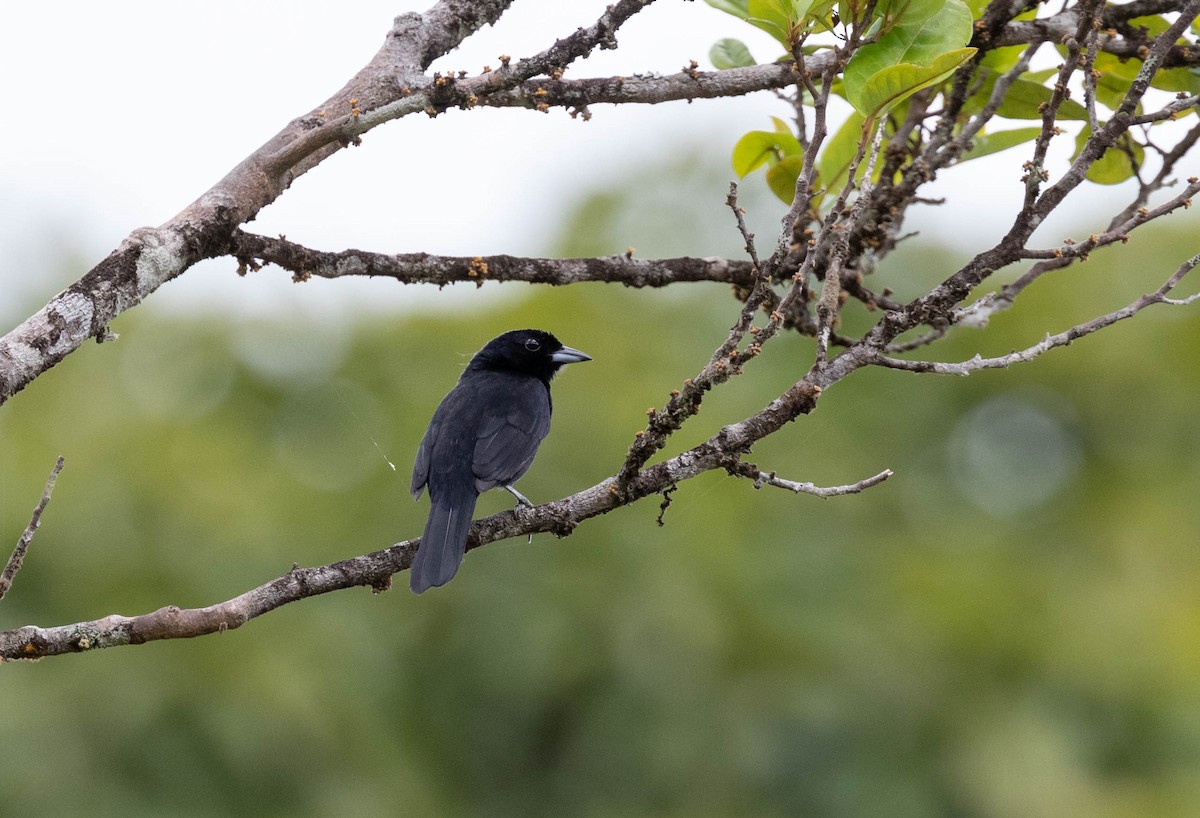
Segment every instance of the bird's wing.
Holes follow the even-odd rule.
[[[440,426],[439,418],[435,415],[425,433],[419,446],[414,465],[410,487],[410,492],[414,499],[419,499],[429,478],[433,442],[437,437]]]
[[[551,411],[548,391],[541,382],[536,382],[514,391],[503,402],[503,406],[497,407],[483,418],[476,440],[472,465],[477,487],[480,492],[499,486],[508,485],[520,478],[530,466],[541,442],[549,432]]]
[[[436,482],[445,482],[445,475],[465,468],[471,456],[471,441],[474,429],[478,428],[482,409],[486,404],[471,386],[461,381],[445,396],[435,411],[418,449],[413,470],[410,492],[417,499],[433,477]],[[438,481],[439,473],[443,478]]]

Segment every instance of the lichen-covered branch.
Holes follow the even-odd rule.
[[[780,62],[716,71],[689,70],[664,76],[635,74],[628,76],[601,77],[577,79],[561,78],[546,78],[529,81],[502,93],[494,93],[478,100],[479,104],[490,107],[521,107],[544,111],[557,106],[572,109],[578,112],[586,112],[589,106],[601,104],[659,104],[668,102],[743,96],[754,92],[784,88],[797,82],[799,76],[793,63]],[[807,67],[809,71],[819,71],[830,61],[826,56],[816,55]]]
[[[684,282],[714,282],[749,287],[753,281],[753,265],[749,262],[713,257],[694,258],[640,259],[631,255],[564,259],[519,257],[507,255],[459,257],[417,253],[390,255],[352,249],[338,252],[327,252],[310,249],[282,238],[271,238],[237,230],[234,235],[228,252],[240,262],[239,272],[258,268],[263,264],[274,264],[292,273],[295,281],[303,281],[310,277],[337,278],[348,276],[385,277],[406,284],[433,284],[439,286],[466,281],[479,285],[487,281],[506,282],[515,281],[558,286],[586,282],[615,283],[634,288],[661,287]]]

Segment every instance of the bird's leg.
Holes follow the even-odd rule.
[[[513,485],[504,485],[503,488],[510,492],[518,501],[518,506],[522,506],[528,508],[533,508],[533,503],[516,489]],[[530,532],[528,536],[528,542],[532,544],[532,532]]]
[[[503,488],[512,494],[517,499],[518,504],[530,508],[532,508],[534,504],[522,494],[512,485],[504,485]]]

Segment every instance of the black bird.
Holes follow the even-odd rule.
[[[521,504],[532,505],[512,485],[526,472],[549,429],[552,410],[549,382],[563,364],[592,360],[586,353],[563,345],[549,332],[528,329],[506,332],[491,341],[473,356],[458,382],[438,406],[418,449],[410,490],[416,500],[428,485],[432,506],[410,573],[410,589],[418,594],[433,586],[442,586],[454,576],[463,558],[468,531],[479,493],[500,486],[511,492]]]

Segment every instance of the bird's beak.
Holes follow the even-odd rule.
[[[591,360],[591,356],[579,350],[565,346],[551,354],[551,360],[557,364],[566,364],[586,361]]]

